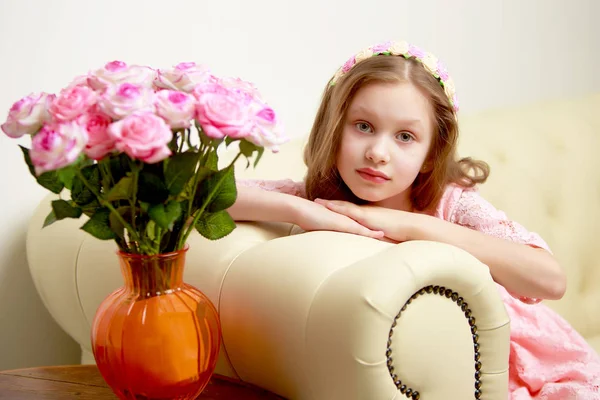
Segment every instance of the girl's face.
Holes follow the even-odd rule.
[[[429,100],[411,83],[369,83],[358,90],[349,106],[343,130],[341,144],[336,163],[341,178],[356,196],[375,205],[409,211],[413,209],[410,200],[410,189],[417,176],[424,169],[424,164],[430,148],[434,127],[433,111]]]

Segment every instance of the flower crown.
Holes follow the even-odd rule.
[[[342,67],[340,67],[330,82],[332,86],[354,66],[360,62],[373,56],[386,55],[402,56],[407,59],[412,58],[420,62],[428,72],[436,78],[443,88],[455,113],[459,110],[458,100],[455,91],[455,87],[453,79],[449,76],[446,67],[434,55],[423,50],[404,41],[394,42],[390,41],[366,48],[350,58]]]

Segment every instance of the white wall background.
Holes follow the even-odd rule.
[[[55,92],[77,75],[116,59],[164,68],[183,60],[208,63],[218,75],[237,75],[255,82],[284,120],[290,135],[304,135],[308,130],[322,90],[331,73],[353,53],[366,46],[385,39],[403,38],[432,52],[445,61],[456,82],[463,112],[469,113],[488,108],[583,94],[600,90],[600,28],[592,22],[600,12],[600,2],[593,0],[419,0],[307,0],[297,1],[273,0],[151,0],[140,1],[114,0],[91,1],[73,0],[0,0],[0,121],[4,118],[13,102],[33,91]],[[27,221],[44,192],[28,174],[16,141],[0,137],[0,308],[0,369],[78,362],[78,349],[51,319],[36,293],[27,268],[24,240]]]

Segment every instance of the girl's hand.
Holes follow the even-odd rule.
[[[293,222],[305,231],[328,230],[355,234],[378,239],[384,239],[384,234],[381,230],[375,229],[370,229],[351,218],[342,214],[328,209],[323,205],[310,201],[302,199],[303,201],[296,206],[296,217]]]
[[[316,203],[324,206],[330,210],[350,218],[363,226],[375,231],[383,231],[386,239],[393,242],[401,242],[411,240],[411,232],[416,223],[416,219],[420,216],[417,214],[375,206],[367,205],[358,205],[344,201],[315,199]]]

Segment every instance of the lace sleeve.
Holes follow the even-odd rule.
[[[462,190],[462,192],[455,203],[452,211],[449,216],[449,221],[456,224],[470,228],[495,237],[535,247],[544,249],[551,252],[548,245],[537,233],[531,232],[518,223],[509,219],[504,212],[497,209],[480,195],[477,190],[473,189]],[[540,302],[542,300],[523,297],[513,296],[526,303],[533,304]]]
[[[237,187],[257,187],[269,191],[274,191],[301,197],[306,198],[305,187],[304,182],[298,182],[290,179],[280,180],[268,180],[246,179],[241,179],[236,181]]]

